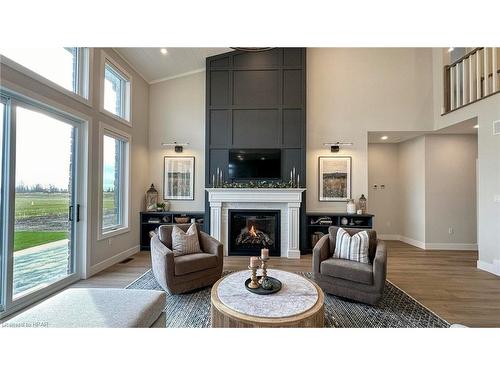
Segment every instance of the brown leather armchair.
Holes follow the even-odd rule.
[[[313,250],[313,278],[325,292],[339,296],[373,305],[377,304],[382,297],[386,280],[387,258],[385,243],[381,240],[377,240],[376,231],[372,230],[367,230],[369,237],[369,254],[370,264],[363,263],[342,259],[332,258],[335,248],[338,227],[333,226],[329,228],[329,233],[321,238],[317,243]],[[358,229],[344,228],[351,236],[362,230]]]
[[[159,227],[158,234],[152,237],[151,242],[151,251],[152,269],[154,276],[159,284],[166,290],[173,294],[178,294],[207,286],[213,285],[222,275],[223,262],[223,245],[217,240],[198,229],[200,246],[202,250],[202,253],[189,254],[175,257],[171,249],[172,245],[172,229],[175,225],[163,225]],[[178,227],[185,231],[189,228],[190,224],[179,224]]]

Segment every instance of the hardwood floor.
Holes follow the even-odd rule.
[[[388,279],[425,306],[451,323],[459,323],[473,327],[500,327],[500,277],[476,269],[477,251],[450,251],[422,250],[398,241],[387,241],[389,258],[388,263]],[[150,252],[139,252],[130,262],[115,265],[88,279],[78,282],[70,287],[125,287],[150,268]],[[307,272],[311,270],[311,255],[305,255],[299,260],[273,258],[270,263],[271,267],[292,271],[302,271]],[[248,257],[226,257],[224,266],[224,270],[242,270],[248,265]]]

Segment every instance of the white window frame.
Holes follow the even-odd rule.
[[[4,92],[7,96],[11,96],[16,103],[21,102],[28,106],[36,108],[50,117],[52,110],[55,117],[59,116],[75,124],[78,132],[77,155],[75,162],[76,174],[75,187],[77,187],[76,200],[81,205],[80,220],[76,225],[79,227],[75,239],[75,250],[73,262],[74,273],[43,288],[35,290],[19,298],[13,299],[12,290],[7,290],[3,297],[5,302],[4,311],[0,311],[0,320],[5,317],[32,304],[37,301],[47,297],[79,280],[87,273],[89,266],[88,262],[90,258],[87,245],[90,241],[90,232],[88,224],[88,218],[90,214],[90,198],[88,186],[89,178],[88,167],[90,162],[89,151],[89,130],[92,120],[89,116],[72,108],[54,101],[44,96],[3,79],[0,86],[0,92]],[[3,277],[7,285],[11,285],[12,276],[11,271],[12,267],[7,263],[12,262],[12,250],[13,236],[8,233],[13,233],[13,208],[15,204],[13,191],[4,190],[2,198],[6,201],[3,209],[8,220],[2,229],[7,236],[3,240],[9,254],[3,265],[5,273]],[[15,178],[15,172],[13,160],[16,152],[14,143],[9,143],[8,150],[4,150],[7,157],[4,162],[7,184],[11,185]],[[9,142],[13,142],[13,140],[9,138]]]
[[[132,74],[114,59],[102,50],[101,52],[100,77],[100,112],[128,126],[132,127],[132,91],[133,83]],[[105,70],[106,64],[111,65],[114,70],[125,78],[128,82],[125,89],[125,117],[121,117],[109,111],[104,108],[104,99],[105,95],[104,91],[105,83]]]
[[[76,93],[61,86],[55,82],[39,74],[2,54],[0,58],[1,63],[41,83],[86,105],[92,108],[93,76],[92,62],[94,52],[92,48],[82,47],[78,47],[80,50],[78,68],[79,66],[78,77],[78,91]]]
[[[131,135],[108,124],[100,122],[99,137],[99,179],[98,217],[98,231],[97,236],[98,240],[102,240],[129,232],[130,232],[131,213],[130,180],[130,175],[131,145],[132,139]],[[103,229],[103,170],[104,148],[104,136],[108,136],[125,142],[125,155],[123,155],[123,159],[121,185],[121,204],[124,206],[120,209],[122,217],[122,224],[119,228],[108,230]]]

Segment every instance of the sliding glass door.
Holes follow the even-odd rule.
[[[73,273],[73,241],[74,221],[70,220],[71,207],[75,206],[72,191],[74,175],[72,159],[73,159],[74,127],[66,122],[31,109],[18,106],[16,110],[16,162],[15,185],[15,213],[13,267],[13,299],[18,298],[32,291],[51,284]]]
[[[2,174],[8,187],[4,186],[2,204],[5,203],[2,227],[2,234],[5,245],[2,249],[3,267],[2,288],[4,304],[7,310],[34,300],[49,289],[56,289],[67,281],[79,278],[77,265],[79,218],[78,191],[79,128],[82,124],[69,116],[7,94],[4,98],[3,110],[7,139],[3,142],[7,150],[4,154],[9,160],[3,165],[8,166]]]
[[[5,221],[4,219],[5,215],[4,208],[4,190],[3,175],[4,177],[3,168],[3,157],[5,148],[4,145],[4,134],[6,111],[5,112],[6,99],[0,96],[0,313],[5,309],[4,305],[5,297],[5,287],[6,283],[4,269],[6,254],[2,249],[5,247],[2,228],[4,228]]]

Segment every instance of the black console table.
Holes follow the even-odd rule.
[[[358,214],[336,213],[309,213],[306,215],[307,219],[306,226],[307,246],[310,251],[322,234],[327,234],[329,226],[335,226],[347,228],[366,229],[373,229],[373,221],[374,215],[368,213],[359,215]]]
[[[175,218],[187,218],[189,224],[193,218],[200,226],[201,230],[206,232],[205,225],[205,212],[178,212],[168,211],[166,212],[140,212],[140,246],[141,250],[150,250],[150,232],[153,231],[161,225],[168,224],[176,224]]]

